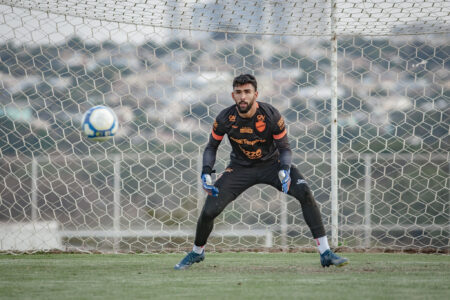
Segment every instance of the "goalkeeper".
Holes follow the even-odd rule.
[[[196,233],[193,250],[184,257],[173,269],[177,270],[186,269],[194,263],[202,262],[205,257],[205,245],[214,225],[214,220],[225,208],[228,204],[237,198],[240,194],[253,185],[262,183],[271,185],[281,191],[294,197],[300,202],[305,220],[311,231],[320,252],[320,262],[323,267],[333,265],[342,266],[348,263],[347,258],[341,258],[330,250],[319,210],[312,193],[307,183],[296,167],[291,165],[291,153],[284,121],[278,110],[269,104],[255,101],[258,97],[257,84],[255,77],[249,74],[234,77],[232,97],[236,104],[221,111],[215,120],[209,140],[203,155],[203,165],[201,177],[203,183],[203,187],[208,194],[197,224]],[[217,148],[226,133],[233,149],[230,155],[230,163],[221,177],[213,185],[211,175],[215,163]]]

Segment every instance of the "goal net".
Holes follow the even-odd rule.
[[[101,0],[51,0],[45,1],[0,1],[0,252],[65,250],[66,251],[126,252],[180,251],[192,247],[197,219],[205,197],[199,182],[202,156],[215,116],[233,103],[230,95],[232,77],[245,73],[255,74],[259,83],[260,100],[274,105],[285,117],[295,164],[307,179],[321,210],[327,233],[331,235],[332,214],[337,214],[338,246],[359,249],[448,252],[450,244],[449,165],[450,83],[450,3],[440,0],[353,0],[331,1],[322,0],[284,1],[141,0],[123,1]],[[215,228],[207,246],[210,250],[245,249],[308,249],[314,246],[297,200],[283,195],[270,186],[258,185],[246,191],[215,220]],[[121,122],[119,132],[111,141],[93,144],[81,135],[80,124],[83,113],[99,103],[113,108]],[[332,62],[337,54],[337,153],[332,153]],[[227,167],[230,145],[223,140],[215,167],[220,175]],[[337,212],[331,202],[333,154],[337,156]],[[337,39],[337,51],[333,52],[333,39]]]

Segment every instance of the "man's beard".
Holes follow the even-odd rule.
[[[248,112],[252,107],[255,101],[254,100],[253,98],[252,100],[245,108],[241,108],[240,104],[243,103],[247,103],[244,101],[242,101],[237,104],[237,108],[239,112],[240,113],[244,114]]]

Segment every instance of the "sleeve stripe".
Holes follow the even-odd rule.
[[[274,135],[273,136],[274,139],[280,139],[284,137],[287,133],[286,129],[284,129],[280,134]]]
[[[211,133],[212,135],[212,136],[215,140],[220,141],[222,140],[224,136],[222,135],[223,136],[217,135],[214,131],[213,129]]]

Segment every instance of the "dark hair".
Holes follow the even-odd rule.
[[[257,90],[257,82],[254,76],[250,74],[243,74],[234,78],[233,83],[233,88],[237,87],[235,86],[240,86],[248,83],[252,84],[256,92]]]

